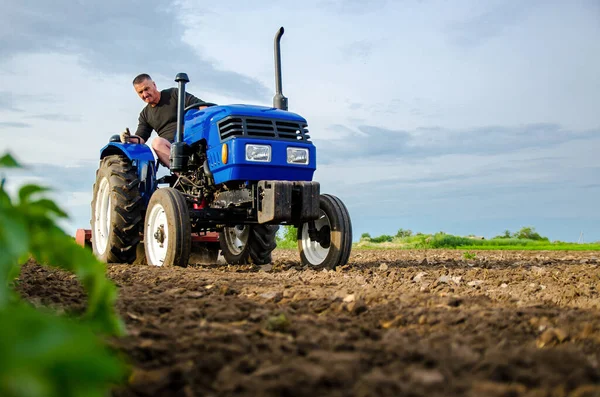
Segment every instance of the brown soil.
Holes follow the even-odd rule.
[[[314,271],[300,268],[296,251],[276,250],[273,265],[258,267],[231,267],[222,264],[193,266],[186,268],[154,268],[138,265],[108,265],[108,275],[120,287],[119,310],[126,323],[128,335],[111,342],[128,357],[134,369],[128,385],[114,392],[114,396],[464,396],[600,396],[600,253],[478,251],[475,259],[464,259],[463,251],[353,251],[349,265],[335,271]],[[76,279],[70,274],[29,264],[22,269],[20,290],[31,301],[71,311],[82,311],[86,299]]]

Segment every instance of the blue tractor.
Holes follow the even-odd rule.
[[[96,256],[107,263],[132,263],[140,253],[145,255],[148,264],[158,266],[187,266],[192,251],[200,249],[214,262],[220,251],[228,264],[265,264],[271,262],[271,255],[276,246],[276,234],[280,225],[293,225],[298,229],[297,238],[301,262],[313,268],[333,268],[346,264],[351,253],[352,231],[350,216],[343,202],[333,195],[320,193],[320,184],[312,180],[316,165],[316,151],[308,133],[307,122],[303,117],[287,110],[287,98],[282,94],[280,41],[285,29],[280,28],[275,37],[275,70],[276,92],[272,107],[245,105],[220,105],[203,103],[207,107],[199,111],[199,103],[184,108],[185,85],[190,81],[185,73],[179,73],[175,80],[178,84],[178,114],[176,136],[171,148],[169,174],[157,179],[157,163],[150,148],[144,144],[121,143],[118,136],[113,136],[108,144],[102,148],[93,191],[91,226],[91,245]]]

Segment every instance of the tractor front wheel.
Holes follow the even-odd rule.
[[[276,234],[279,228],[279,225],[270,225],[256,224],[254,225],[239,225],[232,227],[226,227],[220,232],[219,237],[220,245],[224,259],[229,264],[247,264],[252,263],[257,265],[261,265],[270,263],[272,259],[272,252],[276,247]]]
[[[298,228],[298,246],[302,263],[314,269],[334,269],[347,263],[351,252],[352,244],[352,227],[350,217],[347,209],[341,200],[335,196],[323,193],[320,197],[320,216],[317,220],[306,222]]]
[[[153,194],[150,199],[146,213],[144,229],[144,246],[148,265],[157,266],[177,266],[186,267],[189,261],[191,246],[191,227],[188,207],[185,199],[179,191],[169,187],[157,189]]]
[[[91,205],[92,248],[95,255],[105,263],[132,263],[136,258],[136,249],[140,239],[140,233],[142,225],[142,206],[137,173],[130,160],[122,155],[111,155],[102,159],[99,168],[96,173],[96,179],[93,189],[93,199]]]

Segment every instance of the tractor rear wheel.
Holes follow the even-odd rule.
[[[96,173],[96,179],[93,189],[93,199],[91,205],[92,248],[95,255],[105,263],[132,263],[136,258],[136,248],[140,240],[140,234],[142,223],[142,203],[138,187],[139,183],[136,170],[129,159],[122,155],[111,155],[102,159],[99,168]]]
[[[225,260],[228,264],[248,264],[252,263],[258,265],[269,264],[272,260],[272,252],[276,247],[276,234],[279,229],[279,225],[270,225],[257,224],[253,225],[239,225],[232,227],[226,227],[219,234],[219,240],[223,256]]]
[[[317,220],[303,223],[298,229],[298,246],[302,263],[314,269],[334,269],[347,263],[351,252],[352,244],[352,227],[348,210],[341,200],[335,196],[323,193],[320,197],[320,216]]]
[[[144,228],[144,242],[147,264],[153,266],[175,266],[186,267],[189,261],[191,246],[191,226],[188,205],[183,195],[175,189],[169,187],[157,189],[151,196],[146,213]]]

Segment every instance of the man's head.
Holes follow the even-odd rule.
[[[158,91],[155,83],[148,74],[139,74],[133,81],[133,85],[136,92],[141,99],[152,106],[154,106],[159,103],[160,97],[160,92]]]

